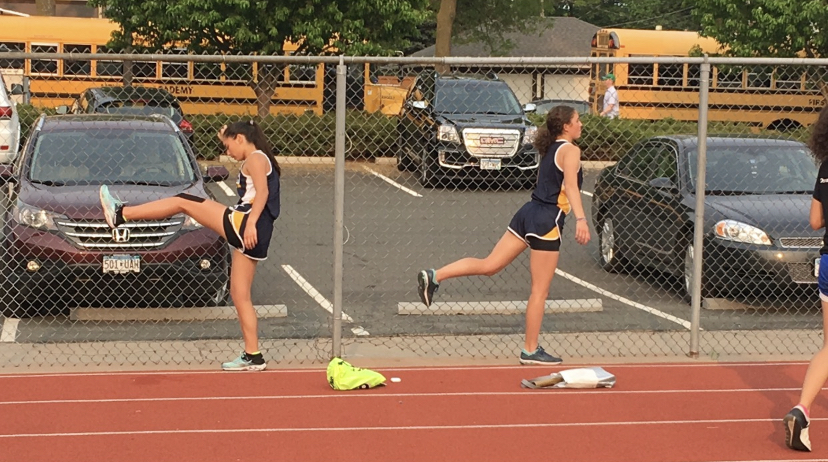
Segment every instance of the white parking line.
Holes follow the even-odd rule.
[[[589,197],[593,197],[593,193],[586,191],[581,191],[581,194],[585,195]]]
[[[606,297],[608,297],[646,312],[678,324],[689,330],[691,326],[690,322],[663,312],[612,293],[556,268],[556,273],[586,288],[594,291]]]
[[[333,305],[290,265],[282,265],[282,267],[293,280],[312,298],[324,309],[333,315]],[[366,336],[371,334],[361,326],[356,326],[350,330],[357,336]],[[343,311],[341,314],[343,321],[354,323],[353,319]]]
[[[224,182],[219,181],[221,182],[217,182],[218,186],[227,194],[225,195],[232,197],[236,195],[235,191],[234,191]]]
[[[365,166],[365,168],[368,172],[397,188],[415,197],[423,197],[422,195],[404,186],[403,186],[387,177]]]
[[[5,318],[2,327],[2,331],[0,331],[0,343],[11,343],[15,342],[16,335],[19,322],[19,319],[15,318]]]

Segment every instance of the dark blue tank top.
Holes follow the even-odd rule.
[[[557,157],[559,149],[565,145],[570,143],[564,140],[558,140],[548,148],[545,156],[541,159],[536,187],[532,194],[532,200],[543,204],[554,205],[567,214],[570,212],[571,208],[564,186],[564,173],[562,169],[559,165]],[[583,183],[583,170],[579,167],[577,183],[580,191]]]
[[[252,207],[254,200],[261,200],[256,193],[252,177],[243,174],[243,164],[239,171],[239,177],[237,183],[237,189],[239,196],[239,200],[233,208],[241,212],[248,212]],[[280,177],[273,165],[267,157],[270,164],[270,171],[266,177],[268,189],[268,193],[265,199],[266,203],[264,210],[268,212],[274,220],[280,215]],[[262,151],[254,151],[254,153],[259,153],[266,156]]]

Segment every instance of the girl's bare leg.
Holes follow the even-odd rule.
[[[828,379],[828,336],[824,338],[824,343],[822,348],[812,359],[807,370],[803,384],[799,404],[803,405],[809,412],[813,402]],[[823,326],[824,330],[828,323],[828,303],[822,300]]]
[[[488,256],[484,259],[476,258],[464,258],[456,261],[436,270],[435,279],[438,283],[446,279],[465,276],[480,275],[491,276],[499,272],[509,264],[521,253],[527,248],[526,243],[507,230]]]
[[[526,313],[526,325],[524,349],[529,352],[535,351],[538,347],[538,340],[545,309],[545,302],[548,296],[550,285],[557,267],[560,252],[551,251],[530,250],[531,293],[528,301]]]
[[[123,217],[127,220],[142,220],[165,219],[177,214],[183,213],[191,217],[203,226],[208,228],[226,238],[223,226],[223,218],[227,207],[217,202],[207,199],[202,202],[198,202],[178,197],[171,197],[133,206],[125,205],[122,210]]]
[[[237,311],[244,341],[246,353],[255,353],[259,351],[258,346],[257,317],[251,297],[251,291],[257,265],[257,261],[246,257],[241,251],[235,250],[233,254],[230,281],[230,291],[233,302]]]

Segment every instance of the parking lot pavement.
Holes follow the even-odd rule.
[[[398,171],[392,163],[347,163],[346,178],[343,307],[344,337],[387,337],[401,335],[518,335],[524,331],[522,308],[529,290],[528,251],[495,277],[473,277],[445,281],[435,298],[456,313],[432,315],[417,301],[415,275],[422,268],[436,267],[465,256],[485,256],[504,232],[513,213],[530,197],[530,191],[456,186],[431,189],[422,188],[411,173]],[[285,317],[262,318],[259,327],[263,339],[329,337],[332,320],[333,283],[334,175],[333,165],[288,165],[284,169],[282,184],[282,216],[277,220],[269,258],[259,264],[253,291],[253,304],[285,306]],[[571,308],[592,303],[593,309],[553,309],[544,317],[543,332],[551,333],[640,331],[687,332],[691,315],[689,305],[680,298],[678,280],[661,274],[638,270],[625,274],[608,274],[598,264],[598,239],[593,228],[591,242],[584,247],[575,243],[570,228],[564,229],[561,259],[550,293],[551,305]],[[234,319],[95,321],[72,320],[67,310],[59,310],[56,316],[5,321],[0,342],[43,342],[123,340],[181,340],[239,337],[238,324]],[[754,300],[737,300],[744,309],[703,310],[700,323],[703,330],[799,329],[819,326],[819,304],[808,298],[801,301],[757,306]],[[209,185],[210,190],[224,205],[236,202],[233,171],[227,183]],[[590,217],[591,193],[598,170],[586,170],[583,200]],[[407,314],[400,314],[400,306],[406,306]]]

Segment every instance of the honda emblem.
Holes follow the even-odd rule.
[[[117,228],[112,230],[112,239],[117,243],[124,243],[129,241],[130,237],[130,230],[123,228]]]

